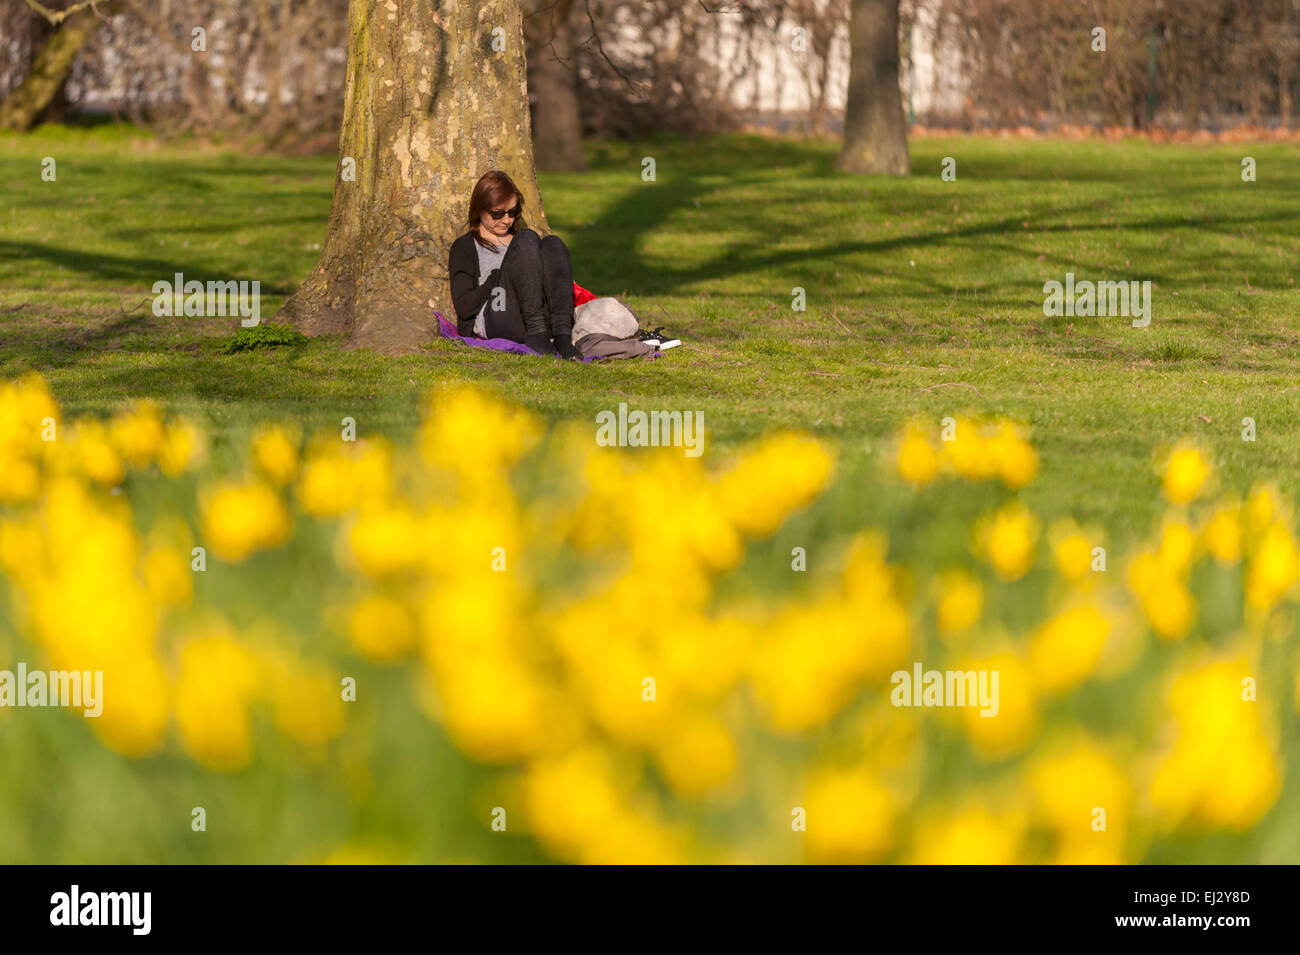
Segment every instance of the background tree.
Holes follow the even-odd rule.
[[[97,3],[77,3],[65,9],[57,10],[29,0],[27,5],[33,17],[39,17],[49,24],[49,29],[40,29],[35,35],[47,34],[47,38],[34,53],[27,74],[21,83],[0,105],[0,128],[22,131],[29,130],[58,98],[78,57],[106,17],[116,12],[120,7],[118,0],[101,0]]]
[[[532,108],[534,151],[538,169],[544,171],[577,171],[587,169],[581,143],[582,123],[579,107],[575,45],[575,5],[573,0],[525,0],[524,28],[527,45],[528,83]]]
[[[837,169],[855,173],[885,173],[898,176],[908,175],[910,170],[906,125],[900,89],[899,25],[900,21],[899,0],[852,0],[850,16],[850,72],[842,148],[835,165]]]
[[[584,126],[596,136],[631,138],[665,132],[679,133],[688,139],[735,127],[735,106],[727,97],[745,63],[743,50],[722,51],[719,35],[723,21],[770,30],[755,14],[775,0],[751,0],[746,4],[722,0],[687,2],[680,0],[574,0],[579,9],[577,59]]]

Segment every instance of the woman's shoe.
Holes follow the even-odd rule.
[[[565,359],[581,361],[583,356],[573,343],[570,334],[565,334],[561,335],[556,335],[552,340],[555,347],[561,357]]]
[[[638,330],[637,339],[662,351],[680,345],[681,341],[670,335],[660,326],[651,331],[647,330]]]

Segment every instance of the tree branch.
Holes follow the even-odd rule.
[[[645,95],[644,87],[633,82],[609,57],[604,50],[596,23],[590,7],[590,0],[584,0],[584,6],[593,35],[581,45],[585,45],[591,39],[595,39],[597,48],[601,56],[605,61],[625,83],[632,90],[640,95]]]
[[[51,25],[58,26],[70,17],[88,8],[101,19],[106,20],[102,13],[98,10],[97,5],[104,0],[83,0],[64,10],[54,10],[45,6],[36,0],[25,0],[26,4],[39,15],[46,19]]]
[[[177,40],[165,24],[149,15],[140,0],[124,0],[127,6],[154,34],[161,41],[183,56],[188,57],[192,52],[189,46]],[[241,83],[240,78],[230,71],[214,65],[212,58],[205,56],[193,58],[195,62],[205,71],[220,78],[226,85],[226,89],[235,92],[237,101]],[[92,4],[105,2],[103,0],[91,0]]]

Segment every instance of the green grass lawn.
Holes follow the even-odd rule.
[[[752,544],[738,570],[717,581],[720,596],[775,605],[815,594],[839,569],[849,534],[883,527],[916,630],[915,659],[931,663],[947,652],[933,633],[933,574],[971,563],[970,526],[1010,496],[995,483],[941,481],[918,492],[880,475],[899,424],[914,416],[1011,415],[1029,424],[1042,471],[1020,497],[1047,520],[1068,514],[1103,531],[1114,565],[1105,587],[1123,591],[1125,558],[1164,510],[1152,453],[1189,434],[1213,452],[1220,486],[1242,490],[1262,479],[1300,495],[1300,336],[1295,266],[1300,260],[1300,154],[1294,146],[1202,147],[956,138],[915,140],[910,180],[854,177],[832,171],[836,143],[739,137],[588,144],[589,173],[542,176],[550,224],[571,246],[578,282],[600,294],[615,294],[686,342],[659,360],[586,366],[485,353],[441,341],[399,359],[346,349],[331,341],[224,356],[238,319],[154,318],[152,283],[168,278],[260,280],[266,320],[317,262],[333,186],[333,159],[254,156],[154,142],[125,127],[0,135],[0,380],[35,370],[46,376],[67,415],[106,414],[142,395],[195,418],[214,439],[217,469],[244,461],[249,428],[262,419],[298,418],[309,432],[354,417],[361,433],[409,438],[429,387],[451,380],[480,382],[558,422],[618,407],[703,411],[708,434],[705,461],[779,426],[799,427],[836,445],[842,471],[823,499]],[[541,859],[533,843],[490,835],[474,802],[494,776],[467,760],[416,708],[405,671],[358,670],[330,604],[345,591],[325,527],[305,518],[287,548],[201,575],[195,602],[241,623],[274,617],[317,652],[332,651],[367,686],[339,761],[377,768],[373,795],[351,801],[337,768],[302,767],[274,743],[242,774],[211,775],[171,749],[131,762],[98,746],[83,723],[45,709],[0,726],[0,858],[11,861],[276,861],[313,859],[350,840],[396,845],[410,859]],[[1165,676],[1194,664],[1200,651],[1242,643],[1239,574],[1203,563],[1193,583],[1202,607],[1194,635],[1174,646],[1150,638],[1130,671],[1044,705],[1046,726],[1076,726],[1154,753]],[[1257,659],[1268,726],[1279,726],[1285,788],[1269,818],[1245,834],[1162,835],[1133,851],[1148,861],[1289,861],[1300,833],[1293,607],[1272,616]],[[1155,304],[1149,328],[1132,328],[1129,318],[1045,318],[1043,283],[1072,272],[1084,280],[1151,280]],[[745,792],[786,809],[779,780],[864,736],[848,709],[835,725],[766,747],[754,733]],[[1063,603],[1059,582],[1043,559],[1022,583],[987,581],[988,601],[979,637],[1025,639]],[[956,800],[1018,767],[978,762],[955,729],[926,721],[924,797]],[[149,471],[123,484],[142,528],[173,511],[198,528],[194,489],[212,474],[168,482]],[[724,841],[763,815],[746,802],[680,810]],[[0,663],[18,648],[5,586],[0,586]],[[211,811],[214,837],[189,842],[189,806]],[[672,599],[680,567],[668,566],[654,582]],[[552,480],[524,469],[521,498]],[[1242,156],[1258,160],[1259,182],[1240,181]],[[807,547],[808,574],[792,573],[792,548]],[[656,158],[658,182],[641,181],[644,156]],[[56,158],[57,182],[41,181],[42,158]],[[943,157],[956,158],[957,181],[940,179]],[[1241,440],[1245,416],[1256,420],[1258,440]],[[791,310],[793,289],[806,290],[807,310]],[[885,699],[874,683],[860,699]]]
[[[151,285],[179,271],[191,279],[260,279],[265,320],[315,264],[329,209],[334,159],[254,156],[166,145],[113,127],[0,136],[0,376],[42,371],[68,413],[108,412],[129,397],[149,395],[208,422],[218,435],[241,435],[253,420],[291,415],[322,427],[350,414],[363,430],[409,433],[427,386],[453,378],[485,382],[555,420],[617,406],[703,410],[713,449],[732,447],[776,425],[798,426],[839,443],[849,472],[881,457],[885,438],[913,414],[1006,413],[1029,422],[1044,464],[1027,502],[1102,523],[1118,538],[1147,525],[1159,506],[1152,449],[1191,433],[1213,448],[1226,483],[1241,486],[1263,477],[1300,490],[1300,340],[1295,265],[1300,259],[1300,154],[1293,146],[1217,147],[928,137],[912,142],[913,176],[905,181],[834,173],[835,142],[734,137],[588,145],[590,172],[541,176],[549,221],[573,251],[577,281],[600,294],[622,295],[636,311],[680,335],[687,344],[660,360],[582,367],[477,352],[439,341],[420,354],[393,359],[319,340],[303,347],[227,356],[218,352],[237,320],[153,317]],[[1068,272],[1093,280],[1151,279],[1154,302],[1151,326],[1137,330],[1124,318],[1045,318],[1042,286]],[[1258,160],[1258,182],[1241,182],[1242,156]],[[41,181],[41,159],[57,159],[57,182]],[[657,182],[640,179],[644,156],[656,158]],[[1240,440],[1245,415],[1257,422],[1258,441]],[[956,182],[939,177],[946,156],[957,159]],[[806,289],[806,311],[791,309],[793,288]]]

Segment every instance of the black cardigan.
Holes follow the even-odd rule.
[[[486,301],[492,288],[499,283],[500,267],[491,272],[483,284],[479,285],[479,268],[478,255],[475,245],[476,239],[472,233],[466,233],[458,238],[451,244],[449,252],[449,278],[452,301],[456,314],[458,333],[462,336],[472,336],[474,332],[474,319]]]

